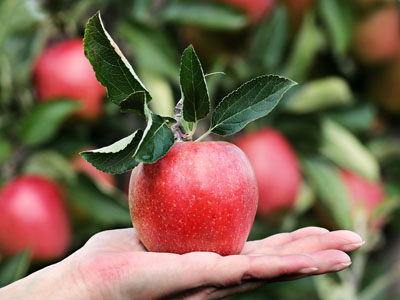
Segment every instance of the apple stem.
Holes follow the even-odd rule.
[[[209,130],[202,135],[197,139],[196,138],[195,142],[199,142],[209,135],[211,132],[211,127]]]
[[[197,128],[197,122],[194,122],[193,125],[192,129],[190,131],[187,136],[187,138],[191,140],[193,136],[194,135]]]
[[[177,104],[175,107],[174,112],[174,116],[177,121],[177,123],[172,126],[171,127],[171,131],[172,129],[176,141],[181,142],[191,140],[191,136],[187,134],[186,133],[185,129],[181,122],[183,105],[183,100],[181,99]]]

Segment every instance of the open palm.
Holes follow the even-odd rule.
[[[84,284],[89,298],[98,299],[219,299],[256,288],[269,282],[301,278],[306,276],[342,270],[352,263],[349,256],[345,253],[359,248],[363,243],[361,237],[351,231],[338,231],[330,232],[324,228],[308,227],[289,233],[278,234],[259,241],[247,242],[241,254],[222,257],[212,252],[194,252],[181,255],[176,254],[147,252],[139,240],[133,228],[105,231],[95,235],[78,251],[70,257],[74,262],[81,280]]]

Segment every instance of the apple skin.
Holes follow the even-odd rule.
[[[350,197],[350,205],[351,209],[355,209],[357,206],[361,206],[366,209],[367,214],[370,217],[378,206],[383,202],[385,195],[384,191],[380,183],[370,181],[351,171],[341,169],[340,174],[341,178],[345,185],[349,193]]]
[[[365,64],[373,64],[385,62],[395,58],[398,52],[400,44],[400,22],[398,9],[394,6],[389,6],[375,11],[363,19],[360,20],[355,29],[352,48],[355,56],[359,61]]]
[[[275,0],[215,0],[213,1],[226,3],[238,8],[246,13],[250,20],[255,23],[261,21],[265,17],[270,14],[275,4]]]
[[[298,160],[293,149],[285,137],[277,131],[271,128],[264,128],[250,133],[244,134],[235,140],[235,144],[242,149],[248,158],[254,169],[257,180],[259,192],[258,215],[268,220],[273,214],[284,211],[289,210],[294,204],[301,185],[301,174]]]
[[[115,177],[111,174],[102,172],[98,170],[84,159],[82,156],[79,155],[74,158],[73,158],[71,163],[72,163],[73,168],[77,171],[83,172],[84,173],[90,177],[102,187],[107,190],[111,190],[116,186]]]
[[[226,142],[176,142],[165,157],[152,164],[139,164],[132,173],[130,182],[129,199],[130,210],[133,224],[141,241],[149,251],[160,252],[168,252],[181,254],[196,251],[204,251],[215,252],[221,255],[231,255],[240,253],[248,236],[256,213],[258,198],[257,185],[253,170],[248,160],[242,151],[234,145]]]
[[[52,181],[40,175],[24,175],[16,178],[7,183],[2,189],[0,193],[0,253],[6,256],[15,254],[25,249],[30,248],[32,259],[45,261],[59,258],[64,255],[69,246],[70,236],[70,230],[68,217],[64,202],[64,196],[59,186]]]
[[[106,90],[97,80],[91,65],[84,55],[83,42],[81,38],[75,38],[55,44],[45,49],[36,62],[34,69],[34,80],[39,101],[47,101],[59,98],[67,98],[81,102],[82,108],[75,114],[80,118],[92,120],[96,119],[102,114],[103,108],[103,100]]]

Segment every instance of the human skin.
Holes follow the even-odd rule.
[[[326,229],[315,227],[308,227],[289,233],[276,234],[262,240],[247,242],[240,255],[223,256],[209,252],[193,252],[181,255],[169,253],[146,252],[133,228],[107,231],[96,234],[80,249],[62,261],[32,274],[25,278],[0,289],[0,300],[34,300],[39,299],[88,300],[95,299],[113,300],[188,299],[222,299],[238,293],[249,291],[271,282],[293,280],[308,276],[339,271],[349,266],[351,262],[350,257],[345,252],[356,250],[363,244],[361,237],[355,233],[348,231],[338,231],[330,232]]]

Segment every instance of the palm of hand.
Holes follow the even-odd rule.
[[[343,251],[352,251],[362,246],[362,239],[356,234],[349,231],[328,232],[325,228],[308,227],[289,233],[278,234],[259,241],[247,242],[241,254],[223,257],[211,252],[194,252],[182,255],[166,253],[147,252],[137,237],[134,229],[123,229],[102,232],[92,237],[83,248],[70,257],[75,260],[79,276],[79,281],[83,282],[88,293],[88,298],[103,299],[219,299],[258,287],[268,282],[295,279],[310,275],[342,270],[350,264],[350,257]]]

